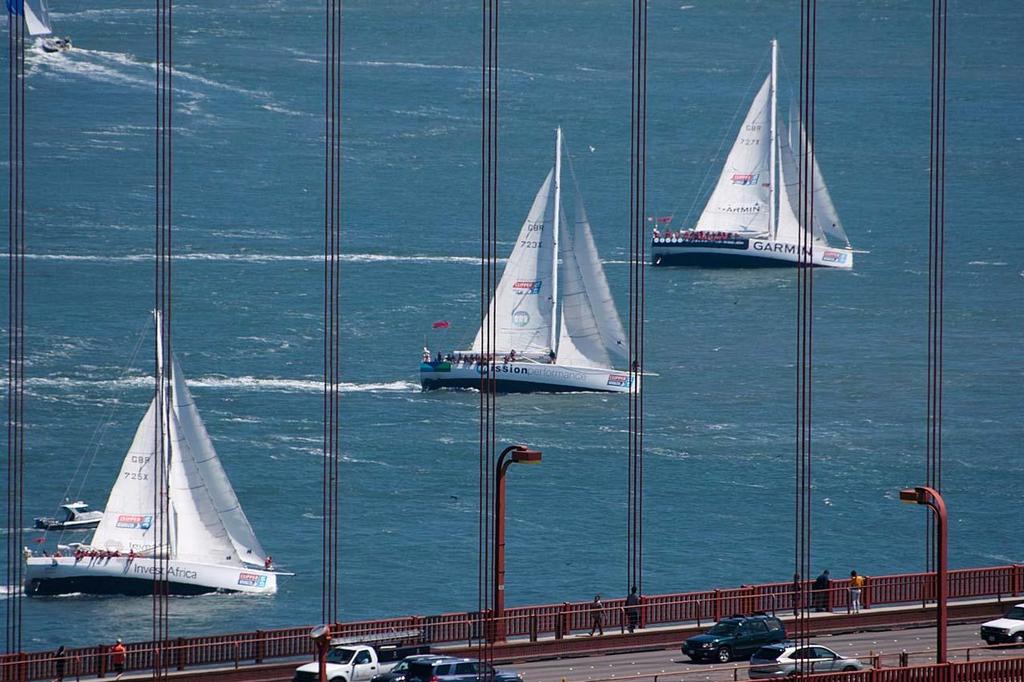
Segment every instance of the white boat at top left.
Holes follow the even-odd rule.
[[[21,14],[23,8],[26,27],[30,35],[38,38],[37,44],[44,52],[53,53],[70,50],[72,46],[70,37],[61,37],[53,35],[47,4],[47,0],[8,0],[7,5],[12,14]]]
[[[154,396],[122,463],[96,531],[88,543],[60,546],[52,556],[39,556],[27,551],[25,588],[28,595],[84,594],[152,594],[156,579],[166,574],[169,593],[183,595],[219,592],[275,593],[278,575],[292,575],[276,571],[250,525],[210,439],[176,360],[172,357],[169,381],[156,383],[169,387],[166,403]],[[167,482],[166,518],[155,503],[159,478]],[[163,366],[160,321],[157,316],[157,366]],[[160,413],[165,413],[166,427],[162,427]]]

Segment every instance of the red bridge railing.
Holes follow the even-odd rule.
[[[814,604],[816,596],[828,611],[845,611],[849,608],[849,582],[835,579],[827,592],[815,593],[811,580],[801,584],[798,593],[791,582],[770,583],[704,591],[643,596],[639,616],[641,626],[712,622],[734,613],[793,613],[795,599],[804,609]],[[313,645],[308,635],[312,625],[292,628],[180,638],[163,643],[148,641],[127,644],[126,670],[151,670],[155,656],[162,656],[165,665],[172,670],[214,665],[228,666],[313,655]],[[481,632],[478,614],[460,612],[428,616],[414,616],[332,624],[332,636],[352,639],[389,639],[411,644],[455,645],[479,641]],[[506,608],[506,635],[511,638],[563,637],[574,630],[590,630],[593,616],[589,602],[565,602],[558,604]],[[955,599],[1017,597],[1024,594],[1024,564],[955,570],[949,574],[950,596]],[[862,593],[863,607],[906,605],[930,601],[935,576],[931,572],[870,577]],[[16,682],[55,678],[57,662],[52,651],[0,655],[0,682]],[[65,677],[76,675],[106,677],[110,671],[109,644],[65,650]],[[624,598],[604,601],[601,624],[612,632],[626,627],[627,612]],[[989,679],[953,677],[933,678],[924,673],[923,680]],[[985,665],[995,662],[979,662],[978,675],[987,675]],[[848,679],[889,680],[881,677],[844,677]]]

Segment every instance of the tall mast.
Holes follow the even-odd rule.
[[[556,131],[555,167],[554,178],[554,202],[552,241],[553,254],[552,265],[552,292],[551,297],[552,301],[551,330],[550,347],[551,351],[556,352],[558,319],[557,314],[558,286],[558,242],[560,227],[560,184],[561,164],[562,134],[559,126]]]
[[[778,222],[776,214],[777,193],[776,162],[777,149],[778,145],[776,130],[777,90],[777,39],[772,39],[771,44],[770,111],[770,174],[769,183],[770,187],[769,198],[769,226],[772,239],[777,238],[777,228]]]

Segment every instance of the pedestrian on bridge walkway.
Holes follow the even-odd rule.
[[[590,611],[592,627],[589,635],[593,636],[596,629],[599,634],[603,636],[603,604],[600,597],[600,594],[596,594],[590,606]]]
[[[862,590],[866,582],[865,576],[858,575],[857,570],[851,570],[850,577],[850,600],[852,613],[856,614],[861,612],[861,600]]]
[[[638,594],[638,590],[636,586],[632,586],[630,593],[625,600],[626,608],[626,613],[628,620],[628,632],[633,633],[639,622],[640,612],[640,598]]]

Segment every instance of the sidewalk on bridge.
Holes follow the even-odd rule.
[[[531,642],[528,637],[514,637],[498,647],[513,655],[495,657],[498,663],[543,659],[545,655],[533,653],[518,657],[514,650],[520,647],[549,647],[560,641],[570,646],[585,641],[596,645],[584,651],[551,651],[546,658],[596,655],[677,647],[687,637],[712,626],[715,622],[702,620],[670,623],[638,629],[635,633],[621,632],[619,626],[605,627],[605,634],[591,636],[585,631],[574,631],[560,640],[553,635],[545,635]],[[874,607],[861,610],[861,614],[849,614],[844,611],[814,612],[806,613],[809,622],[818,622],[812,630],[834,634],[858,631],[879,631],[921,627],[924,623],[887,625],[869,624],[859,627],[849,621],[863,620],[872,621],[887,615],[920,613],[924,617],[935,609],[935,601],[922,604]],[[181,671],[169,671],[165,679],[174,680],[205,679],[219,682],[290,681],[295,668],[311,660],[307,656],[259,664],[242,664],[237,670],[232,667],[196,667]],[[960,622],[978,622],[1002,612],[1019,599],[975,599],[951,600],[948,605],[955,610],[977,611],[979,615],[950,618],[950,625]],[[436,652],[475,656],[476,645],[468,646],[438,646]],[[152,679],[152,673],[133,672],[119,678],[125,681]],[[784,612],[776,610],[776,616],[789,626],[795,619],[791,609]],[[827,627],[828,621],[840,621],[835,628]],[[85,680],[99,679],[94,677],[81,677]],[[109,675],[104,680],[113,680],[115,676]]]

